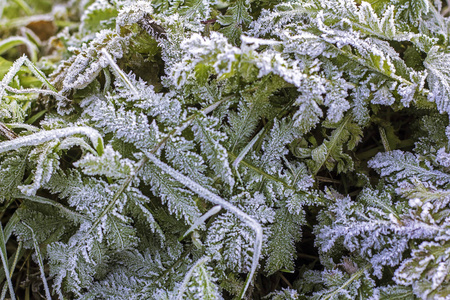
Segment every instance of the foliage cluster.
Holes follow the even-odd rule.
[[[2,297],[65,299],[450,299],[450,36],[449,8],[439,0],[219,0],[74,0],[60,3],[36,0],[10,0],[0,2],[0,209],[1,213],[0,242]]]

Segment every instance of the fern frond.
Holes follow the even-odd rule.
[[[428,161],[421,162],[419,158],[414,154],[397,150],[395,150],[390,152],[377,154],[369,163],[370,167],[378,170],[381,176],[386,177],[391,180],[398,181],[413,177],[416,177],[423,181],[434,180],[438,185],[447,184],[450,180],[450,175],[434,169]]]

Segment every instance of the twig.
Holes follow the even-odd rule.
[[[341,182],[341,181],[334,179],[326,177],[320,176],[315,176],[315,177],[318,181],[323,182],[335,183],[340,184]]]
[[[281,272],[279,272],[279,275],[280,277],[289,287],[290,288],[292,289],[293,287],[291,283],[287,280]]]
[[[299,258],[303,258],[313,260],[318,260],[319,258],[315,256],[310,255],[302,253],[297,253],[297,255]]]
[[[7,126],[0,122],[0,135],[4,137],[9,140],[11,140],[17,138],[18,136],[15,132],[8,128]]]

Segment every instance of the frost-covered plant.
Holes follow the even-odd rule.
[[[223,1],[107,0],[75,1],[59,4],[51,11],[45,1],[7,1],[3,10],[6,22],[1,24],[0,63],[0,199],[3,206],[0,233],[2,295],[30,294],[29,283],[45,298],[82,299],[444,299],[450,298],[450,210],[450,123],[450,58],[447,8],[441,1],[405,0],[360,1],[356,0]],[[46,17],[26,18],[21,14],[35,14],[47,12]],[[13,285],[26,275],[25,289]]]

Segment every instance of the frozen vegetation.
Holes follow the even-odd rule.
[[[58,3],[36,0],[7,0],[0,3],[0,192],[1,212],[0,243],[2,294],[14,299],[170,299],[450,299],[450,21],[447,2],[424,0],[197,0],[75,0]]]

